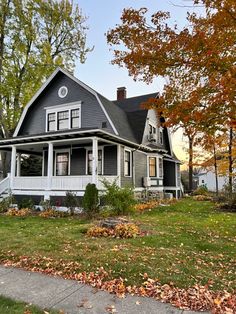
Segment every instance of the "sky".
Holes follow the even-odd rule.
[[[88,54],[85,64],[76,63],[75,76],[82,81],[109,99],[115,100],[117,87],[125,86],[127,90],[127,97],[131,97],[156,92],[161,92],[166,81],[162,78],[156,78],[152,83],[148,85],[142,82],[135,82],[128,74],[127,70],[111,64],[112,57],[112,52],[106,41],[105,33],[110,29],[115,27],[115,25],[120,23],[120,17],[123,9],[130,7],[136,8],[147,7],[150,14],[160,10],[171,12],[171,19],[170,23],[176,24],[181,28],[187,24],[186,15],[187,11],[200,9],[193,9],[191,0],[113,0],[74,0],[74,3],[79,4],[83,14],[88,18],[86,23],[89,28],[87,32],[87,46],[94,47],[93,51]],[[178,158],[182,160],[186,159],[186,142],[183,138],[181,131],[174,135],[172,140],[174,150]]]

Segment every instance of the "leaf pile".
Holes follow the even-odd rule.
[[[186,310],[203,311],[211,310],[215,314],[232,314],[236,312],[236,294],[227,293],[227,291],[215,292],[209,289],[209,285],[204,286],[196,285],[187,289],[183,289],[176,287],[172,284],[162,284],[156,280],[149,278],[146,272],[143,276],[144,281],[145,280],[141,286],[126,286],[125,279],[122,278],[110,279],[110,272],[105,270],[103,267],[98,268],[96,272],[80,272],[81,265],[76,262],[70,262],[61,260],[57,261],[47,257],[42,257],[34,258],[26,256],[17,257],[13,253],[9,252],[9,258],[1,261],[6,266],[17,267],[33,271],[56,276],[60,276],[64,278],[76,280],[82,283],[89,284],[95,288],[104,290],[117,295],[118,297],[123,298],[128,293],[132,295],[137,295],[145,297],[151,297],[161,301],[170,303],[178,308]]]
[[[113,230],[113,228],[109,228],[97,226],[94,226],[88,229],[87,234],[88,236],[93,237],[107,237],[126,238],[133,238],[137,236],[140,232],[139,227],[132,223],[120,223],[115,226]]]

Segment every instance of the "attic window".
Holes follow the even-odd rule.
[[[107,128],[107,122],[102,122],[102,128]]]
[[[58,106],[46,107],[46,130],[47,132],[51,131],[55,131],[68,129],[81,128],[81,103],[79,102],[75,102],[77,103],[63,104]]]
[[[58,91],[58,96],[61,98],[65,98],[67,96],[68,92],[68,88],[65,86],[61,86]]]

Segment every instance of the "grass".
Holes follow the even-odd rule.
[[[147,273],[149,277],[157,279],[163,284],[173,282],[176,286],[186,288],[196,283],[205,284],[211,282],[215,290],[225,290],[232,291],[236,284],[235,280],[236,230],[236,215],[232,213],[219,212],[214,209],[213,203],[195,201],[189,197],[167,207],[159,207],[148,212],[131,216],[132,220],[140,225],[141,229],[148,231],[149,235],[132,239],[96,238],[89,238],[83,234],[92,222],[66,218],[46,219],[38,217],[29,217],[25,218],[0,216],[0,261],[10,257],[9,250],[18,256],[23,255],[36,257],[41,256],[51,257],[56,260],[75,261],[81,265],[78,271],[93,271],[102,266],[111,273],[111,278],[125,277],[128,284],[140,284],[143,280],[141,274]]]
[[[12,300],[12,299],[1,296],[0,297],[0,313],[5,314],[43,314],[46,312],[33,305],[29,305],[23,302],[17,301]],[[47,313],[51,314],[55,314],[59,312],[55,311],[47,311]]]

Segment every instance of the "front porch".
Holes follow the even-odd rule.
[[[67,191],[73,191],[79,196],[83,195],[88,183],[94,183],[99,190],[105,190],[102,181],[105,179],[111,182],[115,181],[120,187],[120,145],[95,137],[90,138],[76,139],[69,140],[65,139],[44,143],[41,142],[11,145],[11,170],[9,176],[9,187],[13,195],[39,195],[47,199],[51,196],[64,196]],[[22,156],[31,155],[38,156],[41,160],[41,176],[30,175],[30,173],[26,175],[22,174]]]

